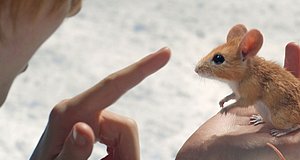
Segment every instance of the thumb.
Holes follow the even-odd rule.
[[[80,122],[79,122],[74,125],[72,130],[67,138],[65,142],[62,150],[60,154],[58,155],[57,160],[71,160],[69,159],[76,160],[86,160],[91,154],[93,149],[93,145],[95,140],[94,132],[90,126],[84,123]]]

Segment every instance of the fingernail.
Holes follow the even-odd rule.
[[[159,53],[166,50],[171,50],[167,47],[164,47],[155,52],[158,53]]]
[[[76,129],[75,127],[73,130],[73,133],[72,133],[75,144],[79,145],[80,146],[84,146],[86,144],[86,140],[84,136],[80,135]]]

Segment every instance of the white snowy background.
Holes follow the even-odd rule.
[[[138,86],[130,91],[109,109],[115,112],[135,119],[139,127],[142,160],[163,160],[174,159],[179,149],[190,135],[206,120],[218,112],[218,101],[230,92],[229,88],[224,84],[214,81],[199,78],[194,72],[194,68],[199,58],[203,56],[216,46],[223,43],[229,29],[237,23],[242,23],[251,28],[258,28],[264,35],[264,46],[259,54],[267,59],[283,64],[284,52],[285,45],[291,41],[300,42],[300,0],[253,0],[249,1],[225,0],[85,0],[81,12],[75,18],[67,19],[57,31],[38,51],[29,64],[28,70],[17,78],[10,91],[8,99],[0,111],[0,159],[11,160],[29,158],[43,131],[52,107],[61,100],[73,96],[90,87],[109,74],[116,71],[167,45],[172,51],[172,57],[169,63],[161,70],[144,81]],[[95,160],[106,154],[103,146],[97,144],[90,159]]]

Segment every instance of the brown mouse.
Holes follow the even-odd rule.
[[[259,115],[253,115],[250,119],[250,123],[256,125],[265,122],[271,123],[274,127],[271,131],[272,135],[277,137],[285,135],[300,128],[300,81],[289,72],[277,64],[257,56],[257,54],[263,43],[263,36],[258,30],[254,29],[248,31],[244,25],[239,24],[230,29],[228,34],[226,43],[221,45],[214,49],[207,55],[200,60],[195,69],[196,72],[201,76],[208,78],[219,80],[228,84],[234,92],[222,99],[219,103],[222,108],[224,103],[232,99],[236,99],[236,102],[233,103],[222,109],[221,112],[225,112],[229,109],[235,107],[247,107],[254,104]]]

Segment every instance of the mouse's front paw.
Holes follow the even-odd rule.
[[[225,102],[223,98],[219,103],[219,105],[222,109],[224,106],[224,104],[226,101]]]
[[[219,102],[219,105],[222,109],[224,107],[224,103],[228,102],[230,100],[235,98],[235,94],[233,93],[225,97]]]
[[[220,112],[221,114],[225,114],[226,115],[228,113],[229,109],[228,107],[225,107],[221,109]]]

